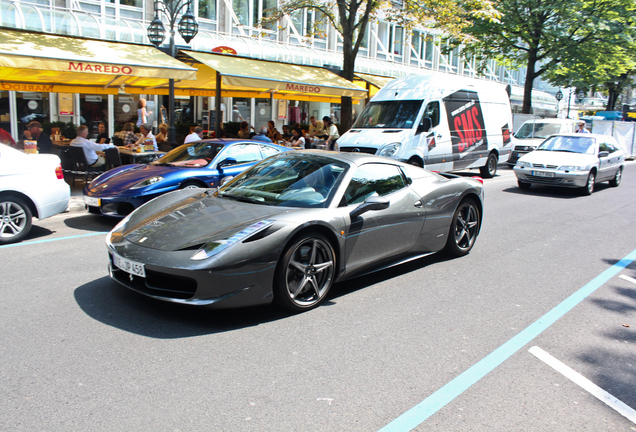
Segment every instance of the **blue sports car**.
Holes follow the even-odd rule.
[[[93,180],[84,190],[84,202],[89,212],[114,217],[124,217],[143,204],[160,195],[177,189],[218,187],[223,179],[234,177],[261,160],[290,149],[280,146],[252,140],[224,139],[211,139],[185,144],[171,151],[156,161],[149,164],[124,165],[108,171]]]

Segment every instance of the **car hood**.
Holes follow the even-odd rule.
[[[535,148],[544,141],[545,141],[545,138],[521,138],[515,137],[515,139],[513,145],[514,147],[518,146],[522,146],[535,147]]]
[[[594,155],[575,153],[552,151],[535,150],[535,151],[527,154],[521,157],[520,161],[528,162],[534,164],[555,165],[559,166],[564,165],[570,165],[581,166],[593,164],[598,162],[598,157]]]
[[[240,202],[226,198],[218,198],[212,195],[212,190],[196,190],[177,191],[162,196],[148,203],[133,213],[123,229],[122,234],[128,241],[147,248],[169,251],[188,249],[195,249],[213,240],[227,239],[236,233],[256,223],[293,210],[289,208],[278,207]]]
[[[386,144],[397,142],[405,142],[412,130],[408,129],[382,129],[375,128],[371,129],[353,129],[347,132],[338,139],[338,147],[370,147],[379,149]]]
[[[149,165],[143,165],[128,165],[113,169],[104,174],[90,184],[88,190],[92,193],[100,194],[111,193],[116,193],[129,190],[133,186],[142,181],[156,176],[160,176],[164,177],[171,172],[181,168],[172,167]]]

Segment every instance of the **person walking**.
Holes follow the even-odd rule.
[[[138,117],[136,125],[140,128],[142,124],[147,124],[147,117],[153,113],[146,110],[146,106],[147,102],[146,99],[140,98],[138,104],[138,109],[137,111]]]
[[[578,129],[574,132],[577,133],[590,133],[585,127],[586,124],[585,121],[580,121],[578,124]]]
[[[335,148],[335,144],[339,136],[339,132],[337,128],[329,116],[323,117],[323,122],[325,126],[325,130],[328,136],[326,143],[325,143],[329,150],[333,151]]]

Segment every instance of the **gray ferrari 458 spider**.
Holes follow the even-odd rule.
[[[363,154],[316,151],[295,151],[276,155],[259,163],[219,189],[191,189],[175,191],[148,202],[120,222],[107,236],[110,276],[128,288],[157,299],[179,303],[220,307],[238,307],[275,302],[294,311],[304,311],[317,306],[325,297],[334,283],[442,250],[456,256],[466,255],[473,246],[481,228],[484,191],[480,179],[438,174],[393,160]]]

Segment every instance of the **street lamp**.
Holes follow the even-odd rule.
[[[559,89],[555,95],[555,97],[557,100],[557,118],[559,115],[559,106],[560,102],[563,98],[563,94],[560,87]]]
[[[147,36],[151,43],[158,48],[165,39],[166,31],[160,17],[161,14],[165,15],[169,22],[170,42],[169,51],[172,58],[176,57],[176,49],[174,40],[175,32],[174,28],[178,15],[185,7],[186,11],[182,16],[177,27],[179,33],[187,44],[195,37],[198,32],[198,25],[194,16],[191,10],[191,0],[154,0],[154,7],[155,15],[147,31]],[[170,143],[176,143],[174,120],[174,78],[169,79],[169,118],[168,139]]]

